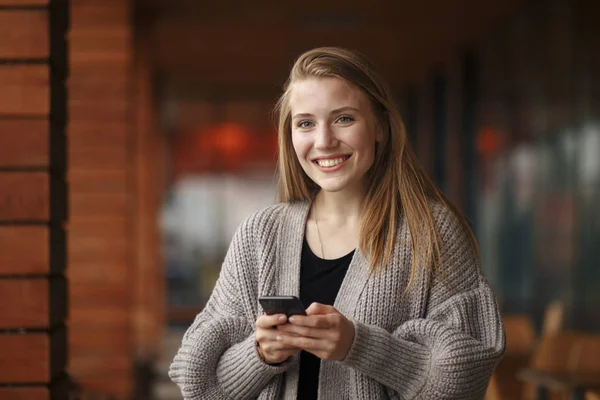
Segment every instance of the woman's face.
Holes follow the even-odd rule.
[[[380,139],[375,118],[366,95],[349,83],[338,78],[309,78],[293,84],[290,95],[291,123],[292,143],[299,162],[308,176],[325,191],[334,192],[351,189],[362,190],[366,173],[374,162],[375,142]]]

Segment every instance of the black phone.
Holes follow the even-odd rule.
[[[295,296],[259,296],[259,302],[267,315],[284,314],[288,317],[294,315],[306,315],[305,308],[300,299]]]

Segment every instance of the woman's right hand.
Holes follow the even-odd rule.
[[[257,349],[264,362],[268,364],[277,364],[285,361],[291,356],[299,352],[301,349],[286,345],[277,340],[279,333],[276,327],[287,323],[287,317],[281,313],[274,315],[263,315],[257,318],[256,323],[256,341],[258,345]]]

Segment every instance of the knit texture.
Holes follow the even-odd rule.
[[[397,232],[397,243],[391,262],[384,270],[371,272],[367,259],[356,250],[334,305],[337,309],[354,323],[355,331],[354,341],[345,361],[321,361],[319,396],[320,400],[360,399],[483,399],[492,371],[504,352],[504,331],[494,296],[481,271],[467,236],[456,217],[442,205],[432,204],[433,211],[443,242],[444,275],[419,270],[410,290],[404,294],[410,276],[411,248],[407,224],[403,220]],[[169,375],[179,386],[185,399],[259,399],[263,400],[296,399],[299,362],[298,354],[276,366],[265,364],[258,356],[255,341],[255,320],[263,313],[257,298],[263,295],[299,295],[300,260],[305,227],[310,205],[306,202],[274,205],[252,215],[243,222],[236,232],[224,261],[218,281],[206,306],[186,332],[179,350],[170,368]]]

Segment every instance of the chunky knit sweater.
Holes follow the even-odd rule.
[[[467,237],[457,218],[442,205],[434,205],[433,210],[443,242],[444,275],[425,271],[418,272],[408,293],[404,293],[410,275],[411,255],[410,234],[404,220],[397,231],[397,244],[391,261],[384,269],[371,271],[365,257],[356,250],[335,302],[333,306],[354,323],[356,337],[344,361],[322,361],[319,382],[319,400],[360,399],[483,399],[492,371],[504,352],[504,331],[494,296],[480,270],[478,261]],[[237,230],[224,261],[218,281],[206,306],[187,331],[168,373],[179,386],[185,399],[296,399],[299,364],[298,353],[279,365],[269,365],[260,360],[255,343],[255,321],[262,311],[257,298],[262,295],[299,295],[300,258],[310,203],[299,202],[274,205],[247,218]]]

